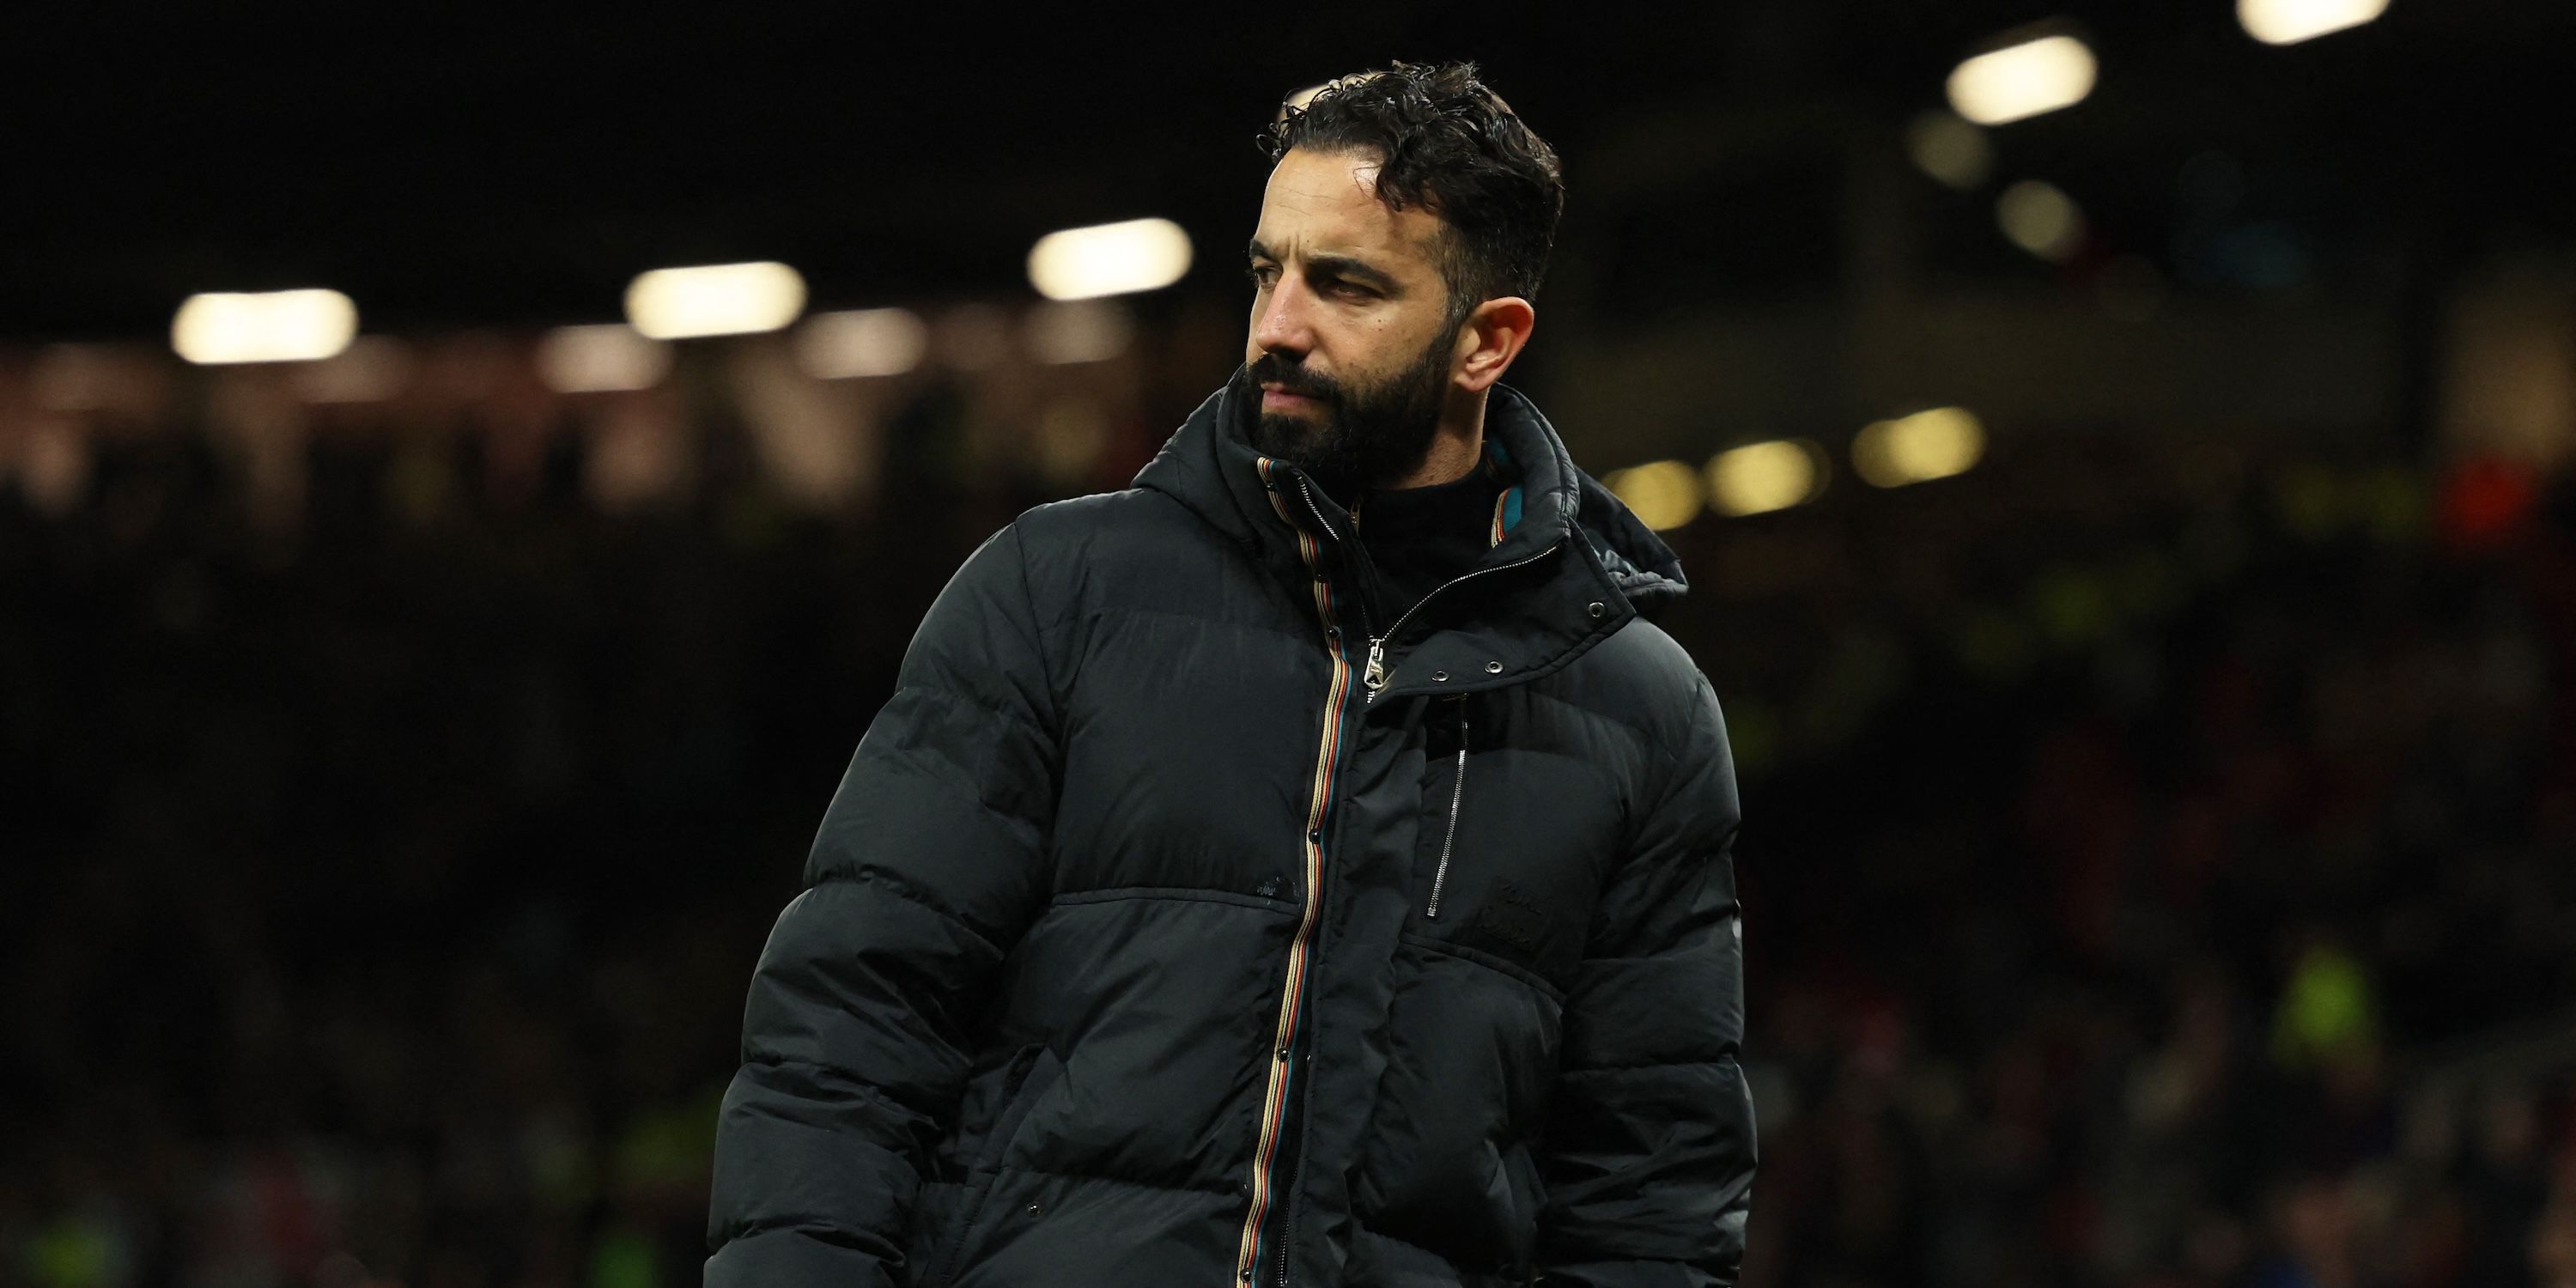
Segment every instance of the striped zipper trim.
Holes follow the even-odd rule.
[[[1505,485],[1497,497],[1489,531],[1489,548],[1499,546],[1504,538],[1519,522],[1521,511],[1521,487],[1506,477],[1503,471],[1504,453],[1499,444],[1488,438],[1485,452],[1480,463],[1482,471],[1488,478]]]
[[[1323,731],[1319,742],[1307,821],[1301,844],[1306,877],[1304,907],[1290,947],[1274,1051],[1294,1051],[1313,933],[1320,911],[1318,898],[1325,857],[1320,837],[1333,797],[1333,774],[1346,717],[1344,711],[1352,670],[1337,641],[1330,646],[1331,672]],[[1290,1061],[1273,1055],[1251,1180],[1251,1198],[1238,1249],[1237,1276],[1256,1271],[1262,1262],[1261,1232],[1272,1202],[1272,1173],[1293,1075]],[[1269,492],[1275,510],[1297,535],[1299,554],[1312,574],[1315,607],[1328,632],[1336,623],[1331,582],[1322,575],[1320,548],[1314,536],[1292,518],[1275,486]],[[1271,460],[1265,457],[1257,463],[1266,486],[1271,483]]]

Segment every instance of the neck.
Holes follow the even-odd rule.
[[[1418,464],[1407,474],[1379,485],[1384,488],[1407,489],[1440,485],[1461,479],[1475,468],[1481,458],[1486,397],[1483,391],[1469,392],[1451,388],[1429,450]]]

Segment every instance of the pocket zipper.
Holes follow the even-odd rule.
[[[1460,744],[1457,754],[1452,796],[1447,827],[1426,910],[1426,919],[1437,919],[1446,875],[1455,841],[1463,795],[1464,773],[1467,761],[1467,741],[1468,725],[1462,698],[1459,713]]]

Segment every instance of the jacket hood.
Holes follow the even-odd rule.
[[[1578,525],[1614,583],[1637,608],[1650,619],[1688,593],[1688,583],[1674,552],[1603,483],[1569,463],[1579,488]],[[1538,417],[1534,406],[1529,415]],[[1542,418],[1538,425],[1548,428]]]
[[[1488,398],[1485,434],[1524,493],[1521,518],[1492,553],[1497,563],[1526,558],[1559,543],[1576,546],[1580,563],[1616,591],[1628,607],[1651,618],[1688,592],[1688,582],[1673,551],[1603,484],[1574,464],[1557,432],[1526,394],[1498,383]],[[1269,562],[1293,570],[1297,563],[1293,531],[1273,506],[1246,429],[1254,392],[1245,368],[1240,366],[1195,410],[1135,478],[1135,486],[1168,494]],[[1317,491],[1317,504],[1329,520],[1341,518],[1340,508]],[[1293,466],[1276,468],[1301,479]]]

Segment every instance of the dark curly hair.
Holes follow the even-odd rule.
[[[1521,121],[1504,100],[1481,83],[1476,63],[1393,64],[1384,69],[1338,78],[1321,89],[1302,107],[1284,105],[1279,119],[1262,132],[1258,141],[1274,163],[1293,148],[1366,153],[1380,161],[1375,192],[1393,211],[1420,204],[1446,221],[1442,266],[1452,328],[1484,300],[1507,296],[1536,297],[1563,205],[1564,188],[1556,152]]]

